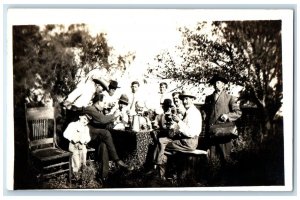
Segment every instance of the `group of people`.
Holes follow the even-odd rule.
[[[92,145],[96,150],[97,160],[101,165],[101,171],[99,174],[102,179],[106,179],[108,175],[108,164],[109,160],[115,161],[117,165],[129,171],[133,170],[133,168],[124,163],[119,157],[116,150],[110,130],[112,129],[138,131],[153,131],[156,145],[153,154],[153,170],[157,172],[162,179],[164,177],[166,158],[165,153],[169,151],[194,151],[198,146],[199,136],[202,131],[209,137],[209,127],[214,124],[229,121],[236,121],[241,115],[241,111],[235,97],[228,94],[224,89],[228,81],[223,77],[219,75],[214,75],[208,82],[214,86],[215,92],[206,97],[205,103],[200,110],[196,107],[194,103],[196,96],[187,90],[173,92],[172,94],[166,93],[168,84],[164,82],[160,83],[160,88],[157,106],[153,109],[147,108],[146,100],[143,94],[138,90],[140,86],[138,81],[131,82],[131,93],[117,96],[115,92],[118,88],[118,81],[111,81],[108,85],[102,77],[90,76],[85,80],[89,88],[84,90],[83,84],[78,87],[69,95],[64,104],[70,114],[71,121],[64,132],[63,136],[69,140],[69,150],[73,152],[72,163],[72,168],[75,173],[86,164],[86,145]],[[232,142],[220,144],[208,140],[207,149],[210,157],[216,157],[224,161],[230,154]],[[204,122],[205,130],[201,129]],[[103,148],[108,149],[105,152]]]

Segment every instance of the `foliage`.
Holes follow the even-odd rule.
[[[155,58],[155,63],[149,67],[148,72],[161,76],[186,83],[191,83],[197,86],[201,83],[205,83],[213,74],[220,73],[224,76],[231,82],[242,86],[245,88],[242,93],[240,99],[242,103],[249,101],[253,102],[261,111],[264,116],[262,123],[264,127],[266,122],[271,122],[281,105],[282,95],[282,80],[281,35],[281,21],[274,20],[272,21],[226,21],[220,22],[216,21],[211,23],[205,22],[201,22],[193,29],[185,27],[178,29],[182,34],[182,44],[177,47],[177,51],[175,55],[168,51],[164,51]],[[269,124],[267,128],[271,128]]]
[[[54,25],[38,26],[30,25],[13,27],[13,62],[14,84],[14,95],[14,100],[16,105],[20,105],[27,94],[29,88],[39,88],[47,92],[50,92],[53,98],[63,98],[71,92],[74,88],[79,79],[78,73],[79,69],[86,73],[95,68],[105,68],[108,70],[115,70],[124,71],[129,63],[134,57],[132,53],[124,55],[114,55],[113,48],[108,45],[105,34],[101,33],[95,36],[90,35],[88,28],[85,24],[73,24],[67,28],[63,25]]]

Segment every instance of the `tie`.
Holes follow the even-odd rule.
[[[133,94],[132,102],[130,107],[131,111],[134,107],[135,101],[135,94]]]

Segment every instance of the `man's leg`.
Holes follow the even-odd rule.
[[[100,151],[100,149],[99,145],[103,142],[106,146],[107,151],[110,159],[114,161],[120,166],[125,168],[129,170],[132,170],[132,168],[128,167],[124,162],[120,160],[114,145],[113,140],[113,139],[110,132],[108,130],[102,129],[98,129],[91,126],[89,126],[90,130],[91,139],[92,139],[94,143],[95,141],[98,149],[99,147],[98,151]],[[99,154],[100,158],[99,160],[100,160],[104,159],[100,157],[101,153]],[[108,164],[108,161],[107,162]]]
[[[97,154],[99,155],[101,161],[99,162],[100,164],[100,175],[102,179],[106,179],[108,175],[109,169],[109,157],[106,145],[105,143],[101,142],[99,146]]]

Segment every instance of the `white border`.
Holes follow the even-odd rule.
[[[293,111],[292,104],[293,106],[293,91],[291,91],[293,83],[293,74],[292,70],[293,66],[293,39],[293,29],[292,15],[291,11],[265,10],[221,10],[217,11],[217,17],[208,18],[216,11],[210,10],[201,10],[201,20],[209,19],[214,20],[241,20],[250,19],[254,20],[263,19],[282,19],[283,21],[282,35],[283,43],[283,64],[284,70],[283,74],[284,92],[284,105],[289,105],[284,107],[284,111],[285,127],[284,131],[285,153],[285,176],[286,186],[250,187],[241,187],[219,188],[184,188],[183,191],[263,191],[290,191],[292,188],[292,165],[293,145],[292,141],[293,125],[292,123],[293,119],[291,115]],[[43,23],[61,23],[63,18],[64,23],[83,21],[89,22],[91,18],[97,17],[97,12],[93,10],[87,11],[88,15],[83,13],[87,10],[49,10],[40,12],[39,10],[13,10],[8,12],[8,20],[7,35],[10,36],[11,32],[10,25],[15,24],[36,24]],[[13,148],[9,145],[7,158],[9,159],[6,166],[8,171],[9,176],[13,174],[11,163],[13,163]],[[8,94],[6,99],[8,104],[9,109],[7,115],[9,122],[13,122],[12,95]],[[7,72],[6,76],[9,83],[12,83],[12,63],[8,62]],[[10,37],[8,37],[8,54],[7,61],[11,61],[11,53],[12,41]],[[11,144],[11,141],[14,141],[13,134],[7,134],[7,144]],[[157,191],[157,189],[150,189],[140,189],[143,191]],[[8,91],[12,91],[12,84],[9,84]],[[172,191],[175,189],[163,189],[163,191]],[[8,130],[13,130],[13,126],[8,126]],[[11,181],[6,184],[11,186]],[[80,11],[80,15],[75,13]],[[85,17],[89,15],[94,17]],[[177,192],[180,189],[176,188]],[[136,191],[136,188],[131,190]],[[129,191],[132,189],[126,189]]]

